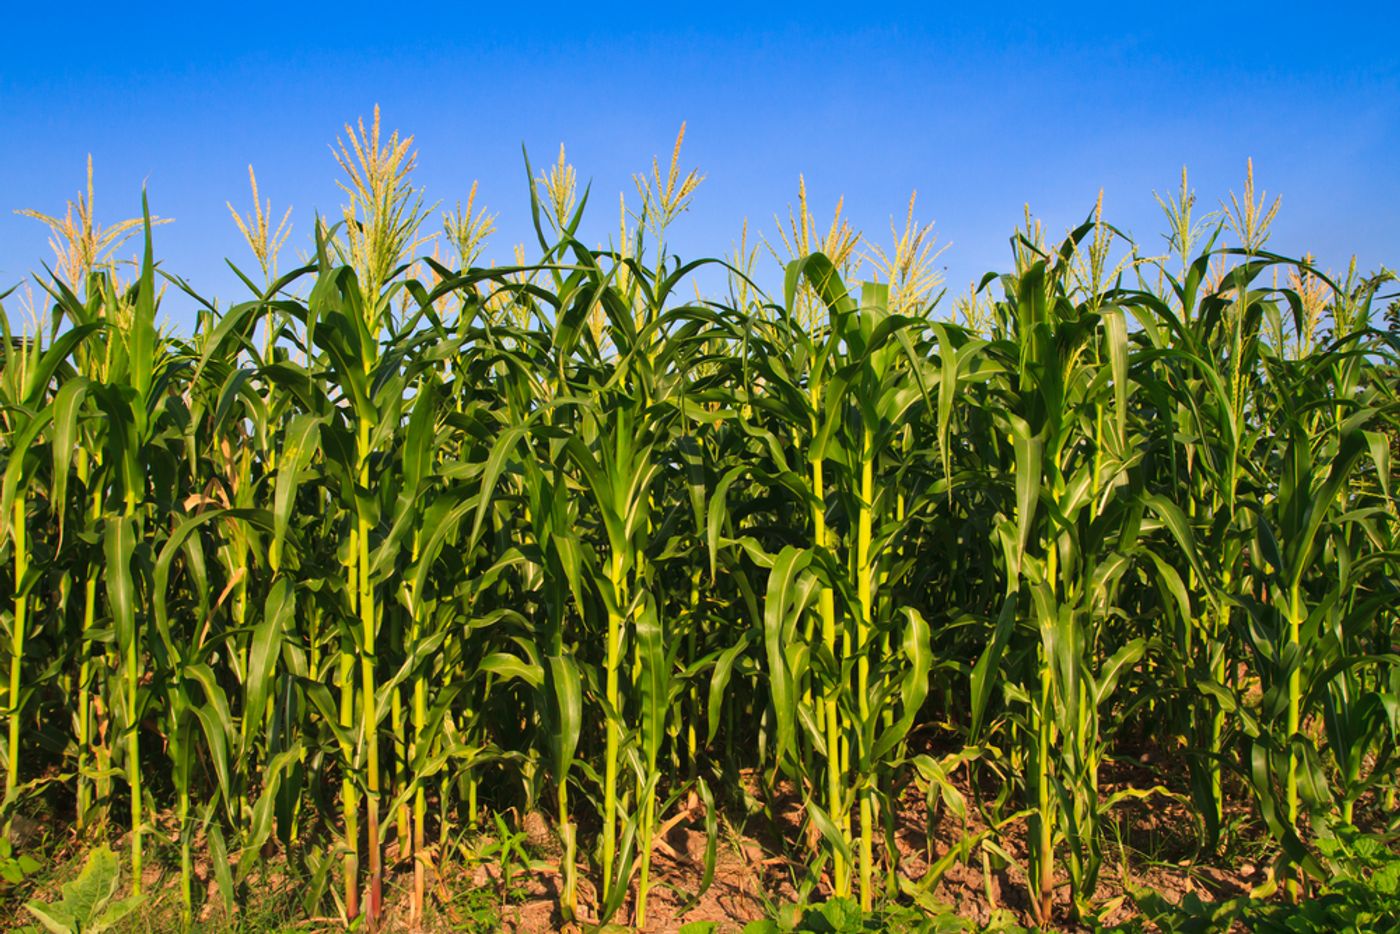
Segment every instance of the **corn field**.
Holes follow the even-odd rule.
[[[1339,825],[1384,825],[1396,808],[1400,686],[1400,550],[1395,495],[1400,335],[1384,326],[1388,274],[1334,276],[1266,249],[1275,207],[1253,189],[1204,214],[1186,182],[1168,198],[1165,256],[1128,241],[1097,209],[1057,242],[1029,217],[1012,239],[1007,267],[956,300],[942,290],[931,231],[912,220],[880,247],[837,218],[820,229],[802,198],[771,245],[742,243],[728,260],[687,261],[670,252],[667,235],[702,181],[673,155],[641,176],[605,247],[579,235],[588,199],[566,159],[527,174],[536,246],[507,267],[480,262],[495,220],[471,200],[442,219],[414,185],[411,139],[381,134],[377,113],[336,148],[347,203],[340,217],[317,219],[304,257],[278,264],[291,224],[259,199],[236,219],[257,260],[243,300],[220,307],[158,264],[159,217],[96,225],[90,186],[64,217],[33,214],[53,229],[56,264],[5,299],[0,421],[6,823],[45,801],[82,835],[123,841],[133,889],[152,884],[152,852],[172,853],[187,925],[209,898],[236,904],[274,854],[301,883],[306,916],[417,925],[445,894],[438,867],[459,840],[540,813],[557,873],[560,924],[618,922],[646,930],[662,828],[688,819],[708,842],[691,891],[708,886],[729,813],[796,813],[782,844],[801,886],[866,906],[921,899],[951,862],[1016,867],[1034,924],[1094,917],[1122,813],[1169,799],[1187,803],[1200,859],[1220,851],[1243,818],[1271,842],[1268,890],[1297,900],[1328,872],[1314,844]],[[978,815],[976,826],[911,873],[895,837],[909,817]],[[190,333],[157,325],[162,303],[199,309]],[[1104,779],[1117,762],[1141,763],[1134,781]],[[217,894],[194,882],[197,861],[212,864]],[[115,259],[125,241],[142,255],[129,265]]]

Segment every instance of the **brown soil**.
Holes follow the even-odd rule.
[[[662,827],[655,844],[645,931],[672,933],[688,922],[715,921],[719,931],[738,931],[750,920],[769,916],[775,906],[796,900],[817,840],[804,822],[798,790],[781,783],[767,796],[757,775],[744,776],[749,806],[733,803],[722,810],[712,883],[702,892],[706,845],[704,805],[694,798],[660,818]],[[893,831],[903,885],[922,891],[926,904],[938,904],[975,923],[987,924],[998,910],[1011,913],[1022,925],[1034,926],[1024,873],[1027,827],[1025,819],[1010,821],[992,836],[975,803],[992,799],[1000,785],[989,769],[979,772],[979,788],[972,788],[966,767],[957,769],[950,782],[967,803],[965,820],[940,802],[930,811],[922,790],[912,781],[901,792]],[[1178,793],[1163,793],[1144,799],[1130,798],[1113,809],[1114,826],[1107,829],[1096,901],[1109,925],[1131,917],[1135,909],[1127,890],[1145,886],[1175,902],[1190,892],[1208,900],[1240,896],[1265,880],[1265,866],[1248,861],[1223,866],[1199,857],[1191,805]],[[503,931],[544,932],[581,929],[565,924],[559,912],[558,844],[548,823],[538,814],[517,821],[533,859],[529,869],[515,868],[508,894],[496,860],[484,859],[474,865],[457,858],[445,862],[426,926],[427,930],[482,931],[482,901],[497,903]],[[397,860],[392,843],[386,851],[386,930],[406,932],[413,872],[409,860]],[[1135,761],[1103,764],[1100,791],[1106,796],[1125,788],[1148,789],[1165,784],[1150,752]],[[258,897],[296,897],[295,884],[279,869],[282,858],[272,847],[252,888]],[[179,868],[149,860],[143,880],[167,912],[177,896]],[[203,918],[211,921],[219,896],[202,839],[196,841],[196,887],[208,893]],[[36,895],[46,900],[81,866],[82,848],[75,839],[63,847],[65,865]],[[587,868],[580,864],[578,901],[584,928],[597,924],[597,894]],[[964,840],[993,840],[1011,859],[1002,861],[992,849],[973,845],[965,858],[951,859],[937,878],[928,877],[929,869]],[[1056,928],[1080,931],[1070,916],[1068,877],[1058,878]],[[1227,820],[1246,821],[1252,807],[1243,789],[1237,787]],[[610,922],[625,928],[634,924],[635,873],[630,896]],[[298,930],[339,930],[340,922],[326,917],[295,925]],[[154,836],[177,839],[171,815],[159,815]],[[828,894],[829,877],[805,897],[818,901]],[[876,837],[877,860],[885,861],[884,834]],[[1245,826],[1246,836],[1262,841],[1262,830]],[[29,919],[0,922],[0,930]],[[54,825],[51,835],[66,836]]]
[[[699,806],[674,817],[656,848],[645,928],[650,932],[674,932],[688,922],[714,921],[721,931],[739,931],[747,921],[769,916],[773,906],[798,899],[793,879],[802,879],[811,841],[805,838],[798,797],[790,786],[782,786],[766,806],[773,819],[758,815],[721,836],[713,880],[706,892],[695,894],[702,880],[705,839]],[[1122,846],[1106,841],[1095,901],[1102,909],[1101,922],[1114,925],[1131,917],[1136,909],[1126,890],[1145,886],[1175,902],[1190,892],[1208,901],[1239,896],[1265,880],[1264,868],[1248,861],[1228,867],[1195,858],[1196,828],[1190,804],[1177,795],[1159,794],[1145,800],[1129,799],[1114,810]],[[1005,825],[994,840],[1015,860],[1001,867],[975,846],[967,860],[955,859],[927,889],[927,898],[976,923],[988,924],[995,910],[1010,911],[1022,925],[1034,927],[1023,870],[1027,824],[1023,818]],[[901,797],[895,834],[901,877],[913,886],[925,879],[928,868],[966,838],[977,839],[989,830],[970,803],[965,823],[945,807],[935,809],[932,822],[922,792],[911,783]],[[555,867],[532,873],[523,898],[503,909],[506,930],[519,933],[567,930],[557,910],[559,878]],[[1159,784],[1148,766],[1109,763],[1102,770],[1101,790],[1106,796],[1124,787],[1149,788]],[[1084,930],[1070,918],[1068,876],[1058,878],[1056,927],[1061,930]],[[580,907],[584,924],[596,924],[596,893],[591,885],[580,880]],[[969,803],[975,799],[964,769],[952,782]],[[475,885],[499,885],[493,870],[479,869],[471,881]],[[611,921],[625,927],[632,925],[632,897]],[[1230,806],[1234,816],[1248,814],[1248,802],[1242,798]],[[819,899],[828,895],[828,877],[809,898]],[[758,783],[749,775],[749,793],[759,796]],[[877,839],[877,858],[884,859],[883,839]]]

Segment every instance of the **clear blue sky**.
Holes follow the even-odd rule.
[[[1272,247],[1338,267],[1356,252],[1363,268],[1400,262],[1400,4],[1337,3],[1302,7],[1170,4],[1001,4],[985,15],[973,4],[900,8],[890,4],[805,6],[792,18],[725,4],[615,8],[527,5],[338,4],[333,11],[297,4],[191,7],[22,3],[8,9],[0,91],[0,290],[23,278],[49,256],[43,226],[11,213],[22,206],[57,214],[82,185],[85,154],[95,156],[98,218],[108,222],[137,213],[143,182],[156,212],[176,220],[156,233],[164,265],[225,302],[243,297],[222,257],[252,266],[224,205],[247,206],[246,167],[251,162],[275,208],[294,206],[293,245],[305,245],[315,210],[333,213],[340,199],[329,145],[347,122],[381,104],[386,125],[415,135],[427,197],[451,206],[479,178],[480,201],[499,213],[500,229],[487,256],[505,260],[513,243],[530,237],[520,145],[546,164],[562,142],[595,196],[591,239],[603,239],[615,220],[617,194],[655,153],[665,157],[680,120],[688,121],[687,160],[709,176],[673,239],[687,257],[728,252],[743,220],[770,236],[804,172],[817,215],[827,217],[839,194],[859,228],[882,235],[917,188],[919,211],[953,247],[942,258],[953,290],[1006,261],[1007,240],[1026,203],[1057,233],[1086,215],[1103,187],[1108,217],[1155,251],[1163,225],[1151,193],[1172,191],[1183,163],[1207,208],[1239,186],[1247,157],[1254,156],[1258,185],[1285,196]],[[184,327],[189,315],[172,303],[167,315]]]

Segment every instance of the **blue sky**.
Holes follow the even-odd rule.
[[[688,121],[686,160],[707,174],[691,211],[677,224],[672,244],[688,257],[728,252],[744,219],[770,237],[804,173],[816,214],[826,218],[840,195],[855,225],[882,240],[916,188],[919,214],[952,246],[941,258],[954,291],[1007,260],[1007,240],[1027,203],[1057,233],[1087,215],[1102,187],[1109,218],[1155,252],[1163,226],[1152,193],[1172,190],[1185,163],[1203,207],[1213,207],[1242,181],[1246,157],[1254,157],[1258,186],[1284,198],[1271,246],[1339,267],[1355,252],[1363,269],[1400,264],[1400,5],[1342,3],[1258,12],[1235,5],[1000,5],[993,16],[966,6],[801,8],[801,16],[755,13],[745,5],[615,7],[379,5],[248,5],[191,19],[187,6],[96,7],[26,4],[5,14],[10,33],[0,75],[0,290],[20,280],[49,256],[43,226],[11,213],[22,206],[57,214],[82,185],[86,153],[96,161],[98,219],[109,222],[138,213],[143,182],[156,212],[176,220],[156,233],[164,265],[223,302],[244,297],[222,258],[253,266],[224,206],[248,207],[247,164],[276,210],[293,205],[293,245],[305,245],[315,211],[333,213],[340,200],[330,146],[346,122],[381,106],[385,124],[415,135],[427,198],[450,207],[479,179],[479,200],[500,216],[488,258],[507,259],[512,244],[530,237],[521,144],[543,165],[566,143],[570,160],[595,190],[589,239],[602,240],[615,222],[616,197],[655,154],[665,157],[680,121]],[[179,327],[189,325],[188,311],[173,298],[166,312]]]

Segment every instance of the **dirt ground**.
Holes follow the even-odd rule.
[[[829,876],[807,892],[799,891],[818,842],[802,821],[801,797],[793,786],[780,784],[769,798],[754,775],[744,775],[748,803],[728,802],[712,817],[695,795],[663,816],[654,847],[645,931],[673,933],[689,922],[715,922],[719,931],[738,931],[749,921],[772,916],[777,906],[801,900],[820,901],[829,895]],[[990,800],[999,789],[995,775],[982,771],[975,790],[965,768],[951,774],[951,785],[967,804],[964,818],[942,803],[930,811],[923,790],[912,780],[902,791],[893,828],[903,900],[942,908],[980,926],[1008,913],[1024,926],[1033,927],[1024,871],[1028,829],[1024,818],[1009,821],[993,836],[974,802]],[[1265,881],[1266,835],[1250,822],[1251,802],[1241,786],[1228,806],[1227,822],[1235,828],[1228,855],[1213,860],[1196,853],[1196,820],[1180,790],[1126,800],[1115,808],[1105,838],[1096,900],[1102,923],[1113,924],[1129,919],[1136,909],[1127,892],[1144,886],[1175,902],[1190,892],[1210,901],[1242,895]],[[513,878],[502,880],[499,858],[443,860],[443,877],[436,880],[427,930],[538,932],[569,930],[559,912],[559,844],[546,817],[537,813],[508,822],[522,832],[530,860],[511,860]],[[202,916],[211,932],[261,930],[341,930],[337,918],[303,919],[294,907],[299,884],[277,869],[283,858],[272,844],[248,896],[288,906],[262,915],[252,902],[221,923],[218,890],[201,841],[196,841],[195,873],[206,896]],[[1104,763],[1099,790],[1106,797],[1120,790],[1157,788],[1173,774],[1144,758]],[[178,868],[153,857],[144,876],[154,907],[136,931],[160,930],[177,898]],[[407,931],[411,861],[396,859],[392,842],[386,852],[386,930]],[[581,864],[578,899],[583,927],[597,925],[598,894]],[[75,875],[83,852],[75,839],[68,857],[70,869],[57,870],[34,894],[45,900],[63,876]],[[1058,929],[1081,930],[1071,918],[1068,878],[1062,874],[1056,901]],[[712,880],[704,887],[708,816],[719,825]],[[609,921],[624,928],[633,926],[634,896]],[[15,901],[0,907],[16,917],[0,921],[0,930],[29,920]],[[160,815],[156,837],[177,838],[172,815]],[[883,835],[876,837],[876,853],[882,864],[887,850]],[[970,840],[975,844],[948,859],[949,851]],[[483,835],[478,842],[489,849],[491,838]]]
[[[646,919],[648,932],[672,932],[689,922],[716,921],[719,931],[739,931],[746,922],[771,916],[773,907],[800,898],[794,881],[803,879],[808,848],[791,846],[802,834],[798,798],[789,792],[769,802],[775,821],[760,814],[720,835],[712,883],[697,895],[703,875],[706,842],[699,802],[671,817],[657,843]],[[1195,822],[1187,802],[1173,795],[1157,795],[1147,800],[1127,800],[1115,810],[1121,844],[1106,842],[1095,901],[1103,910],[1099,921],[1112,925],[1131,918],[1135,909],[1127,890],[1146,886],[1174,902],[1191,892],[1208,901],[1242,895],[1265,880],[1263,865],[1236,858],[1229,867],[1195,858]],[[927,889],[926,898],[977,924],[989,924],[995,911],[1012,913],[1022,925],[1033,926],[1024,872],[1027,826],[1023,818],[1005,826],[995,840],[1013,858],[999,867],[976,846],[966,859],[954,858]],[[974,807],[968,807],[966,822],[940,807],[930,827],[924,796],[911,784],[902,797],[896,833],[900,876],[912,887],[928,881],[928,870],[964,839],[990,838]],[[523,896],[503,910],[504,929],[520,933],[566,930],[557,908],[560,878],[554,868],[530,874]],[[1148,769],[1106,765],[1101,790],[1107,796],[1128,782],[1140,789]],[[1057,895],[1058,927],[1063,930],[1083,929],[1070,918],[1068,878],[1062,875]],[[596,923],[594,887],[581,880],[579,901],[584,923]],[[632,926],[631,899],[611,920],[615,925]],[[498,885],[494,870],[477,869],[474,885]],[[952,780],[966,799],[973,799],[965,773]],[[809,899],[819,900],[828,894],[826,877]],[[1234,806],[1240,817],[1248,812],[1243,800]],[[883,840],[877,840],[877,855],[884,855]]]

